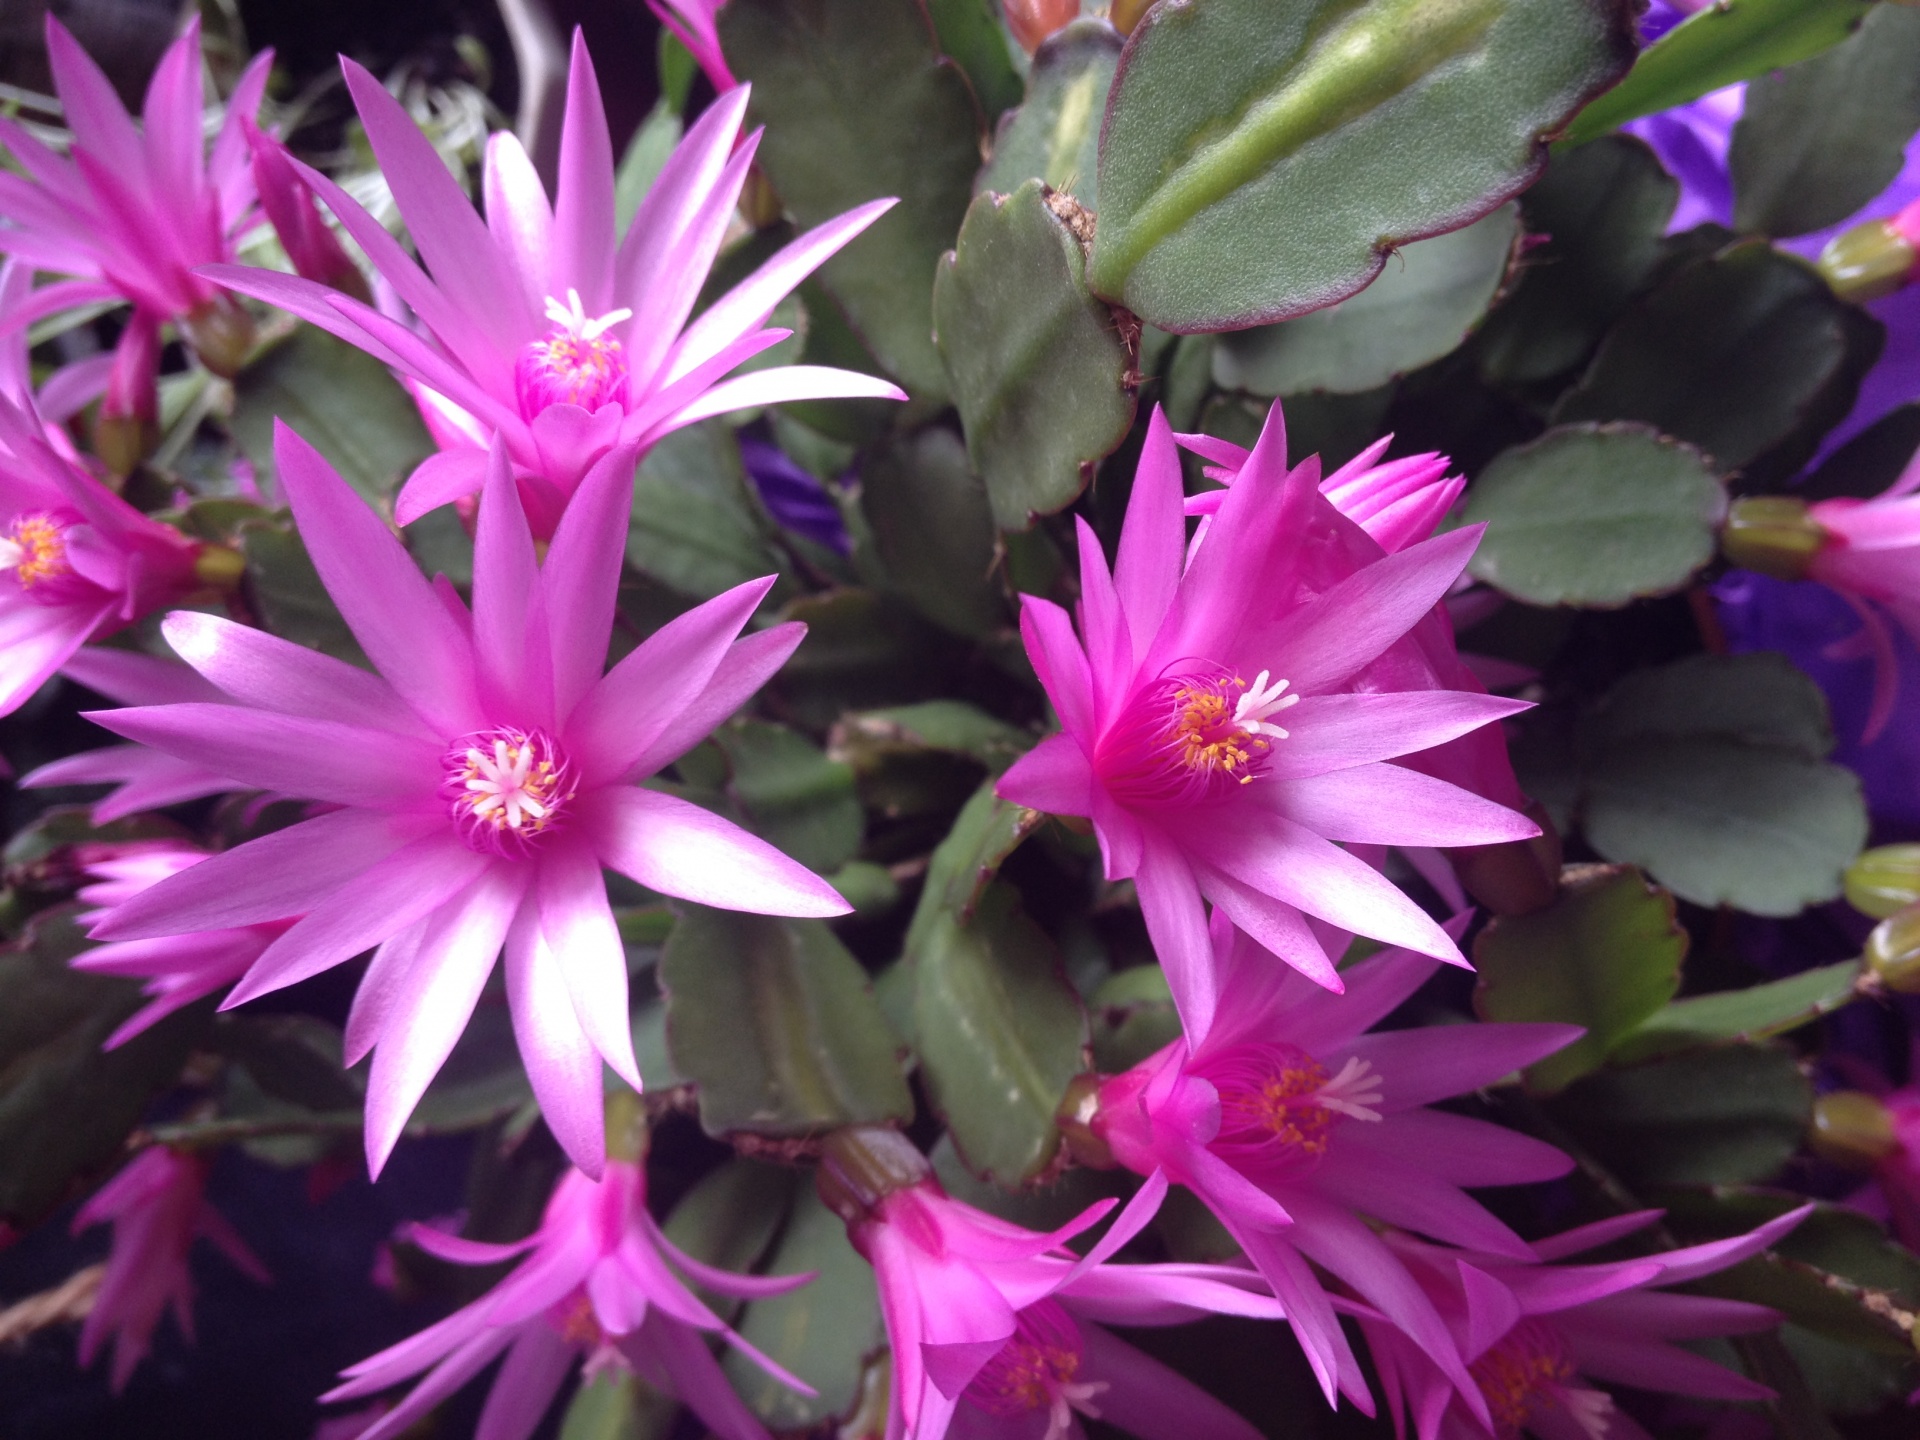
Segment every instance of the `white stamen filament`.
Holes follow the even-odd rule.
[[[1383,1080],[1370,1062],[1350,1055],[1339,1072],[1315,1093],[1314,1100],[1325,1108],[1358,1120],[1376,1122],[1384,1118],[1378,1108],[1384,1098]]]
[[[1284,695],[1290,682],[1283,678],[1269,686],[1270,671],[1262,669],[1246,692],[1240,696],[1235,709],[1234,724],[1251,734],[1261,734],[1280,739],[1288,738],[1289,732],[1285,729],[1266,722],[1266,717],[1280,712],[1298,703],[1301,697],[1297,694]]]
[[[558,299],[548,296],[545,302],[545,315],[578,339],[590,341],[597,338],[613,326],[632,317],[634,311],[627,307],[618,308],[596,318],[589,318],[585,313],[582,299],[577,289],[570,287],[567,292],[567,303],[563,305]]]
[[[495,738],[491,757],[477,748],[469,748],[466,757],[473,774],[465,781],[465,790],[479,797],[470,806],[476,815],[490,817],[504,809],[507,825],[517,832],[529,820],[545,820],[550,810],[526,787],[534,762],[534,747],[528,743],[509,748],[506,740]]]
[[[0,535],[0,571],[9,571],[17,569],[27,553],[24,547],[8,536]]]
[[[1580,1430],[1592,1440],[1606,1440],[1612,1428],[1612,1419],[1615,1407],[1612,1397],[1604,1392],[1587,1388],[1559,1385],[1551,1387],[1550,1392],[1561,1404]]]
[[[1069,1382],[1061,1384],[1053,1391],[1048,1428],[1042,1440],[1063,1440],[1071,1428],[1073,1411],[1077,1411],[1092,1419],[1101,1419],[1101,1411],[1091,1402],[1110,1387],[1108,1381],[1089,1382]]]

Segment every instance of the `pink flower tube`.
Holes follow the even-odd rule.
[[[98,1294],[83,1328],[78,1351],[81,1366],[91,1365],[109,1337],[114,1341],[111,1387],[120,1392],[146,1353],[163,1312],[170,1307],[183,1333],[192,1340],[192,1289],[187,1256],[195,1238],[208,1238],[235,1266],[257,1283],[270,1283],[266,1269],[229,1224],[203,1197],[208,1163],[203,1155],[155,1147],[142,1151],[79,1209],[71,1225],[75,1233],[106,1222],[112,1224],[112,1246]]]
[[[1205,1034],[1217,1004],[1204,902],[1211,902],[1283,960],[1336,992],[1343,983],[1305,917],[1464,965],[1456,944],[1411,900],[1343,845],[1465,846],[1532,838],[1539,826],[1508,807],[1397,762],[1528,707],[1397,666],[1392,651],[1440,602],[1471,556],[1479,531],[1469,526],[1390,554],[1322,496],[1316,458],[1288,470],[1279,406],[1198,544],[1188,548],[1178,452],[1162,415],[1152,418],[1112,574],[1091,529],[1081,523],[1079,631],[1053,602],[1024,596],[1022,636],[1063,728],[1012,766],[998,786],[1003,798],[1053,814],[1090,817],[1111,879],[1134,879],[1147,926],[1190,1034]]]
[[[300,919],[270,944],[225,1001],[235,1006],[375,949],[347,1022],[346,1063],[373,1052],[365,1132],[370,1167],[378,1173],[419,1097],[459,1037],[503,947],[514,1028],[536,1097],[563,1148],[590,1175],[603,1163],[601,1061],[638,1089],[628,1017],[626,961],[604,887],[603,865],[667,896],[763,913],[828,917],[849,908],[825,882],[727,820],[639,783],[685,752],[757,690],[798,644],[804,627],[789,624],[737,638],[772,581],[747,583],[671,621],[605,674],[630,492],[631,450],[616,451],[591,471],[541,563],[503,453],[497,449],[479,519],[471,610],[445,583],[429,584],[391,530],[307,445],[283,427],[275,440],[279,474],[318,572],[377,674],[212,615],[177,611],[162,627],[172,646],[227,698],[92,713],[113,732],[229,778],[230,784],[323,802],[330,811],[208,859],[117,906],[95,925],[95,938],[125,942]]]
[[[722,1440],[768,1440],[767,1431],[732,1390],[709,1348],[706,1336],[721,1336],[776,1378],[810,1394],[810,1388],[739,1338],[689,1287],[689,1281],[723,1297],[756,1298],[784,1293],[810,1281],[811,1275],[767,1278],[737,1275],[707,1266],[673,1247],[647,1210],[644,1170],[632,1161],[614,1159],[597,1181],[575,1170],[562,1177],[535,1232],[520,1243],[497,1245],[462,1239],[426,1226],[412,1226],[408,1237],[428,1253],[460,1265],[487,1265],[524,1255],[522,1263],[485,1296],[418,1334],[347,1369],[347,1381],[322,1398],[330,1402],[362,1399],[426,1372],[420,1384],[359,1434],[359,1440],[388,1440],[405,1432],[496,1358],[506,1354],[476,1431],[487,1440],[527,1440],[576,1364],[584,1358],[588,1375],[617,1364],[681,1399]]]
[[[717,17],[727,0],[648,0],[648,6],[664,26],[685,45],[717,91],[723,92],[733,89],[737,83],[724,57],[717,33]]]
[[[613,156],[597,80],[583,40],[575,34],[555,200],[551,203],[524,150],[509,132],[489,139],[485,170],[485,218],[478,216],[414,121],[371,75],[349,60],[342,66],[375,153],[427,268],[425,272],[363,208],[318,171],[296,167],[420,322],[425,335],[321,284],[264,270],[220,264],[201,272],[224,286],[281,306],[382,359],[409,380],[442,450],[415,470],[395,505],[402,523],[482,488],[491,436],[503,436],[534,532],[545,538],[591,467],[618,447],[645,449],[674,429],[729,411],[787,401],[842,396],[904,399],[898,388],[868,375],[816,366],[773,367],[724,378],[791,332],[764,326],[777,302],[889,208],[892,200],[873,201],[798,237],[688,324],[725,234],[757,145],[757,134],[737,144],[747,90],[729,90],[694,125],[655,181],[624,238],[615,233]]]
[[[1471,1381],[1433,1307],[1367,1222],[1371,1218],[1447,1241],[1525,1261],[1533,1252],[1462,1188],[1535,1182],[1563,1175],[1572,1163],[1559,1151],[1503,1127],[1425,1107],[1491,1083],[1577,1039],[1577,1027],[1542,1024],[1480,1024],[1365,1033],[1429,979],[1438,962],[1404,948],[1380,953],[1346,969],[1347,993],[1338,997],[1281,968],[1216,910],[1213,926],[1221,1004],[1214,1026],[1198,1042],[1177,1041],[1132,1070],[1101,1083],[1085,1123],[1121,1166],[1191,1188],[1223,1222],[1280,1298],[1330,1402],[1339,1390],[1369,1409],[1366,1389],[1315,1265],[1343,1282],[1430,1353],[1441,1371],[1470,1394]]]

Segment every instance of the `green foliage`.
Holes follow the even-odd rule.
[[[1641,426],[1585,424],[1556,428],[1532,443],[1503,452],[1481,473],[1472,490],[1464,519],[1488,525],[1469,568],[1476,577],[1529,604],[1613,607],[1680,588],[1714,557],[1727,501],[1722,483],[1698,451]]]
[[[753,720],[739,720],[715,735],[732,771],[726,789],[751,829],[808,868],[828,874],[852,859],[860,844],[864,822],[850,767],[829,758],[806,738],[787,728]]]
[[[1164,328],[1179,331],[1228,328],[1297,315],[1352,295],[1379,273],[1392,246],[1453,229],[1489,210],[1530,181],[1545,156],[1541,140],[1626,67],[1634,51],[1627,7],[1556,0],[1471,0],[1445,5],[1403,0],[1273,6],[1266,0],[1215,0],[1152,9],[1133,36],[1114,84],[1100,148],[1100,219],[1090,273],[1092,288]]]
[[[638,572],[691,599],[703,600],[779,569],[770,524],[749,486],[732,431],[721,421],[708,421],[670,434],[652,448],[636,472],[626,551],[628,563]]]
[[[1661,1008],[1612,1051],[1624,1063],[1710,1044],[1757,1041],[1796,1029],[1857,999],[1863,968],[1859,960],[1847,960],[1770,982],[1676,1000]]]
[[[984,638],[1008,626],[1008,606],[992,573],[995,561],[995,528],[986,489],[970,465],[963,442],[947,428],[934,427],[886,442],[870,451],[861,472],[861,505],[889,584],[926,618],[963,638]]]
[[[1025,179],[1038,178],[1054,190],[1068,193],[1089,211],[1098,211],[1098,143],[1101,122],[1123,41],[1111,25],[1100,20],[1081,18],[1054,33],[1035,51],[1024,103],[1001,119],[990,159],[976,182],[976,191],[1011,195]]]

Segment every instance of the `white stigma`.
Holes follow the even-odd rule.
[[[595,340],[613,326],[631,318],[633,311],[627,307],[618,308],[596,318],[590,318],[585,314],[582,299],[577,289],[570,287],[567,292],[567,302],[563,304],[551,295],[545,299],[545,315],[579,340]]]
[[[1280,739],[1288,738],[1289,732],[1285,729],[1266,722],[1266,717],[1283,711],[1298,703],[1301,697],[1297,694],[1285,695],[1290,683],[1286,678],[1275,681],[1269,686],[1270,671],[1262,669],[1246,692],[1239,697],[1234,714],[1234,724],[1250,734],[1260,734]]]
[[[466,758],[470,773],[463,787],[473,797],[469,804],[474,815],[496,821],[503,816],[507,827],[518,832],[530,821],[546,820],[551,808],[538,796],[544,782],[528,785],[535,763],[534,747],[529,741],[510,746],[505,739],[495,738],[491,755],[476,747],[467,749]]]
[[[1553,1393],[1582,1432],[1592,1440],[1606,1440],[1611,1431],[1615,1407],[1612,1397],[1604,1392],[1583,1387],[1556,1386]]]
[[[1091,1402],[1111,1386],[1106,1381],[1078,1382],[1069,1381],[1056,1385],[1051,1398],[1048,1430],[1042,1440],[1062,1440],[1071,1432],[1073,1412],[1077,1411],[1091,1419],[1101,1419],[1101,1411]]]
[[[1383,1079],[1368,1061],[1350,1055],[1339,1072],[1315,1093],[1313,1099],[1325,1108],[1361,1121],[1377,1122],[1384,1118],[1378,1108],[1384,1099]]]

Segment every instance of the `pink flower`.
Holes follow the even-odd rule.
[[[265,133],[249,119],[242,122],[251,157],[251,174],[261,205],[298,275],[366,299],[369,293],[363,277],[323,218],[312,190],[295,168],[291,154],[277,138]]]
[[[717,91],[724,93],[734,88],[736,82],[722,52],[717,32],[717,17],[727,0],[648,0],[649,7],[664,26],[685,45]]]
[[[868,375],[813,366],[776,367],[722,379],[791,332],[762,327],[777,302],[894,203],[873,201],[795,239],[688,325],[689,317],[724,236],[757,144],[757,134],[734,148],[747,99],[744,87],[724,94],[689,132],[649,192],[624,239],[615,236],[613,158],[594,69],[576,32],[554,205],[514,136],[498,131],[488,142],[483,223],[414,122],[369,73],[347,60],[342,64],[372,145],[432,279],[360,205],[316,171],[297,167],[423,325],[425,337],[351,298],[297,277],[223,264],[202,272],[230,288],[287,308],[389,363],[412,381],[442,451],[415,470],[396,502],[401,523],[481,488],[490,436],[503,435],[535,533],[547,536],[589,467],[619,446],[646,448],[673,429],[739,408],[833,396],[905,398],[895,387]]]
[[[1058,605],[1025,596],[1021,627],[1029,655],[1064,727],[1012,766],[998,786],[1004,798],[1045,812],[1091,817],[1110,879],[1133,878],[1149,931],[1190,1034],[1204,1035],[1216,1006],[1203,899],[1220,908],[1276,955],[1334,991],[1343,983],[1302,914],[1464,965],[1455,943],[1407,897],[1340,844],[1461,847],[1531,837],[1539,828],[1513,810],[1392,760],[1451,740],[1526,707],[1403,666],[1394,648],[1438,605],[1477,543],[1478,527],[1465,527],[1390,555],[1320,494],[1316,458],[1288,471],[1278,407],[1199,545],[1187,546],[1179,459],[1163,416],[1152,420],[1111,577],[1094,533],[1082,523],[1079,635]]]
[[[290,922],[280,922],[97,945],[75,957],[71,963],[75,970],[141,979],[151,1002],[125,1021],[102,1043],[105,1050],[114,1049],[177,1010],[240,979]],[[160,842],[136,847],[116,847],[118,852],[85,865],[94,882],[78,891],[78,898],[95,907],[77,917],[87,924],[155,884],[206,860],[209,853],[196,847]]]
[[[111,1386],[118,1393],[149,1350],[153,1332],[169,1304],[182,1331],[192,1340],[192,1289],[187,1254],[195,1238],[208,1238],[241,1272],[263,1285],[271,1280],[264,1267],[229,1224],[203,1197],[208,1161],[202,1155],[154,1146],[140,1153],[80,1208],[71,1225],[74,1233],[108,1221],[113,1227],[112,1246],[98,1295],[84,1325],[79,1345],[80,1365],[90,1366],[110,1335],[114,1340]]]
[[[444,582],[429,584],[387,525],[303,441],[282,426],[275,440],[280,478],[319,574],[378,674],[210,615],[177,611],[163,625],[169,641],[230,703],[183,703],[93,713],[112,731],[228,777],[231,784],[323,801],[332,811],[210,858],[119,905],[94,928],[98,939],[134,940],[300,919],[269,946],[225,1002],[229,1007],[303,979],[377,946],[347,1022],[346,1063],[373,1052],[365,1143],[377,1174],[415,1103],[460,1034],[504,944],[512,1019],[535,1093],[562,1147],[591,1175],[603,1162],[601,1059],[639,1088],[629,1031],[625,958],[601,879],[605,865],[660,893],[727,908],[819,917],[848,910],[826,882],[719,816],[637,784],[687,750],[755,691],[797,645],[804,627],[786,625],[735,640],[773,580],[746,583],[665,625],[604,676],[630,496],[631,450],[615,451],[590,472],[541,565],[503,454],[497,448],[479,518],[471,611]]]
[[[194,274],[197,267],[233,259],[235,237],[255,224],[254,195],[242,122],[257,111],[271,65],[271,51],[257,55],[239,80],[210,153],[203,138],[200,30],[197,17],[167,50],[149,86],[138,130],[103,73],[53,15],[47,15],[46,40],[55,83],[74,141],[69,157],[58,156],[15,122],[0,117],[0,138],[25,174],[0,174],[0,249],[41,270],[75,278],[47,286],[4,318],[6,327],[21,327],[56,311],[104,299],[124,299],[157,319],[175,319],[210,367],[230,375],[245,353],[234,326],[245,320],[214,286]]]
[[[136,745],[116,745],[79,753],[45,764],[20,779],[23,789],[108,783],[118,787],[91,807],[91,820],[98,826],[130,815],[230,791],[234,783],[216,769]],[[224,702],[225,694],[185,665],[132,651],[89,646],[76,651],[61,668],[62,675],[123,705]]]
[[[174,530],[143,515],[56,447],[34,413],[0,394],[0,715],[16,709],[89,640],[111,633],[196,589],[195,546]]]
[[[1616,1263],[1558,1266],[1442,1250],[1390,1232],[1385,1241],[1441,1314],[1469,1367],[1486,1415],[1465,1404],[1415,1341],[1362,1308],[1357,1313],[1398,1426],[1411,1413],[1419,1440],[1513,1440],[1524,1432],[1549,1440],[1647,1440],[1646,1433],[1591,1380],[1708,1399],[1746,1401],[1771,1398],[1773,1391],[1673,1343],[1770,1329],[1780,1318],[1774,1310],[1751,1303],[1653,1290],[1721,1271],[1774,1243],[1813,1210],[1809,1204],[1741,1236]],[[1557,1261],[1642,1229],[1660,1216],[1655,1211],[1633,1214],[1566,1232],[1534,1246],[1541,1259]]]
[[[1382,952],[1346,969],[1347,992],[1338,998],[1272,960],[1217,909],[1212,922],[1221,1000],[1214,1026],[1195,1044],[1182,1040],[1100,1087],[1090,1128],[1122,1166],[1192,1188],[1225,1224],[1281,1300],[1330,1401],[1338,1388],[1370,1410],[1365,1385],[1312,1263],[1341,1280],[1430,1353],[1456,1386],[1472,1385],[1434,1308],[1368,1223],[1368,1218],[1519,1260],[1531,1258],[1528,1246],[1462,1189],[1556,1178],[1571,1166],[1559,1151],[1502,1127],[1424,1107],[1494,1082],[1565,1045],[1581,1033],[1575,1027],[1540,1024],[1481,1024],[1363,1033],[1412,994],[1437,968],[1437,961],[1405,949]]]
[[[1045,1235],[998,1219],[947,1195],[911,1143],[892,1131],[862,1131],[852,1153],[831,1142],[817,1179],[824,1199],[847,1221],[849,1239],[874,1267],[893,1358],[887,1440],[941,1440],[941,1436],[1024,1436],[1046,1440],[1079,1433],[1078,1414],[1103,1419],[1147,1440],[1251,1440],[1258,1432],[1203,1391],[1093,1324],[1164,1325],[1220,1313],[1280,1318],[1282,1312],[1249,1271],[1208,1265],[1113,1265],[1105,1262],[1151,1219],[1165,1193],[1164,1179],[1151,1179],[1083,1259],[1063,1244],[1093,1225],[1117,1202],[1100,1202],[1057,1231]]]
[[[360,1440],[385,1440],[406,1430],[505,1351],[505,1357],[476,1432],[490,1440],[527,1440],[574,1366],[584,1356],[589,1374],[618,1363],[680,1398],[723,1440],[767,1440],[766,1431],[729,1386],[704,1337],[721,1335],[777,1379],[811,1394],[811,1389],[743,1341],[690,1290],[688,1280],[718,1295],[748,1299],[780,1294],[807,1283],[811,1276],[755,1277],[736,1275],[704,1265],[673,1247],[647,1210],[645,1174],[636,1163],[614,1159],[598,1182],[575,1170],[562,1177],[534,1234],[512,1245],[485,1244],[415,1225],[409,1237],[426,1252],[460,1265],[486,1265],[527,1253],[524,1262],[483,1297],[431,1327],[345,1370],[347,1382],[321,1398],[330,1402],[360,1399],[427,1371],[424,1381],[360,1435]]]

